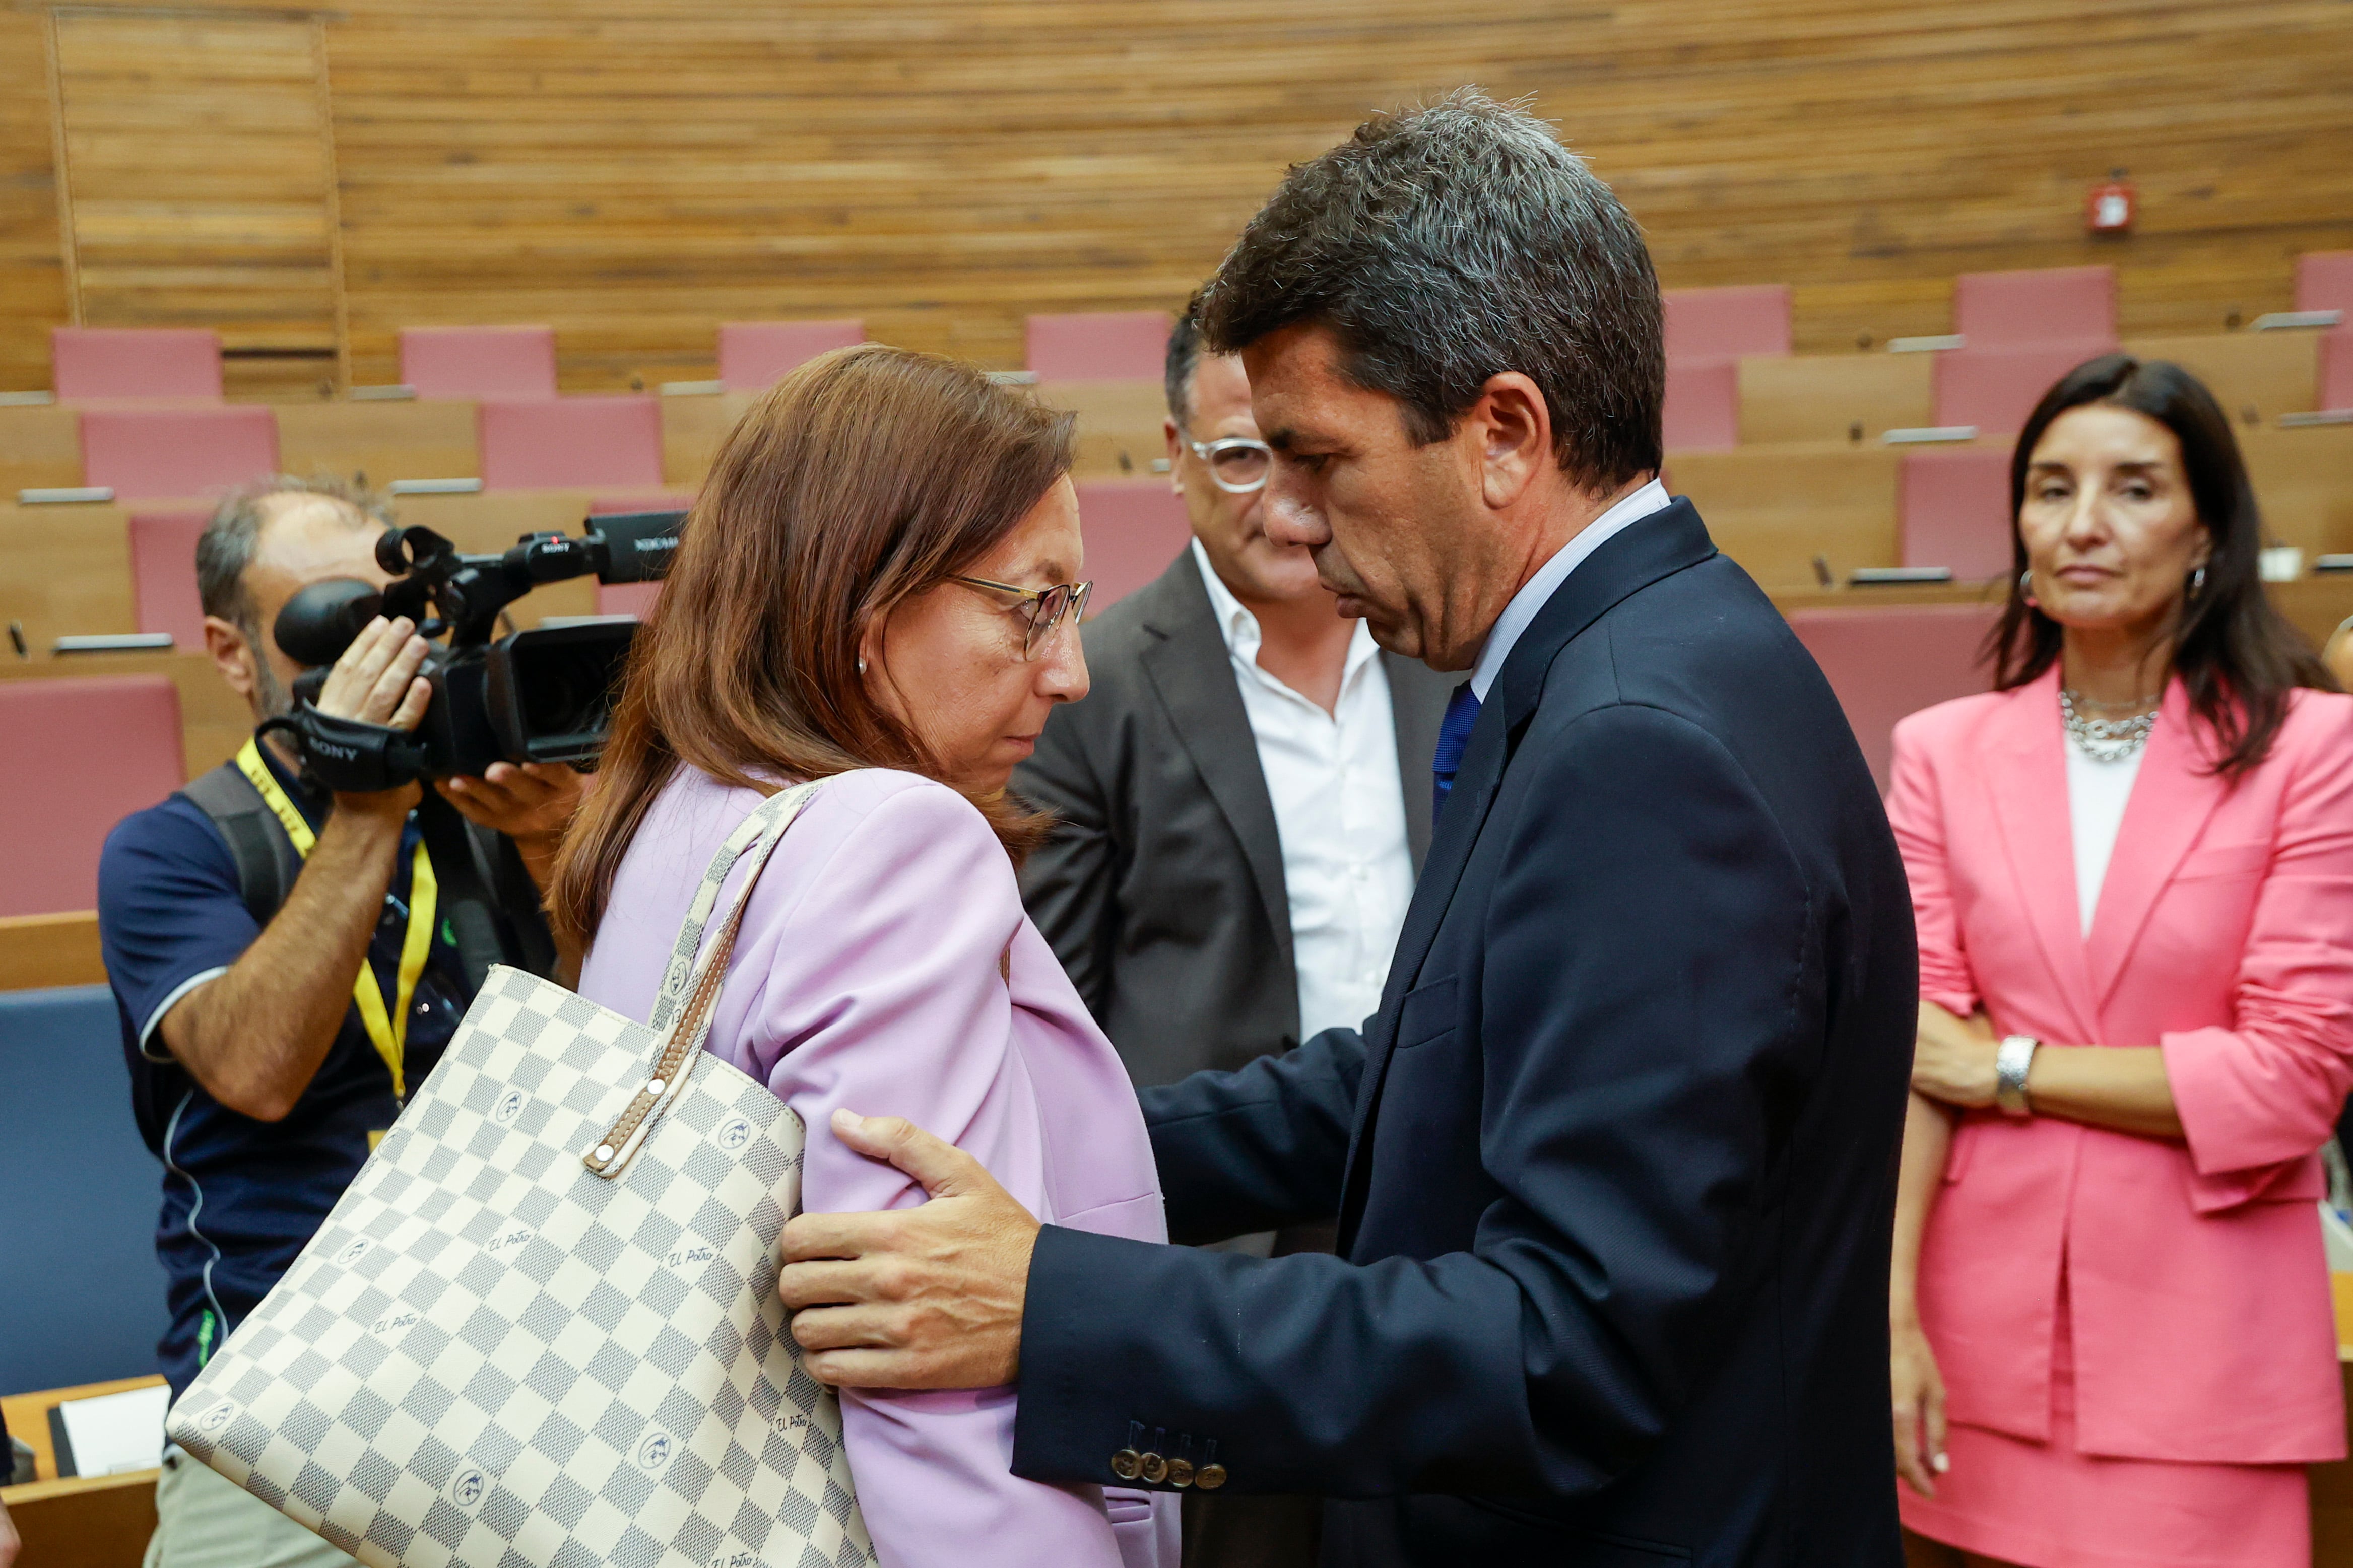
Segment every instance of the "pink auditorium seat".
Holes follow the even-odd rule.
[[[106,833],[127,814],[158,803],[185,781],[177,689],[163,675],[73,677],[0,682],[0,730],[9,740],[0,750],[0,788],[11,808],[0,817],[0,860],[8,869],[0,879],[0,917],[90,910],[96,906],[96,875],[100,853]]]
[[[265,405],[225,405],[213,407],[87,408],[79,416],[85,484],[111,487],[121,499],[194,497],[233,487],[276,471],[280,463],[275,415]]]
[[[1164,311],[1145,311],[1036,315],[1028,317],[1026,334],[1026,364],[1042,382],[1129,380],[1160,380],[1172,321]]]
[[[1669,360],[1667,363],[1663,416],[1664,447],[1669,450],[1725,450],[1739,445],[1738,413],[1739,409],[1738,361],[1732,359]]]
[[[729,391],[763,391],[798,365],[821,353],[866,341],[861,320],[737,322],[723,323],[718,330],[717,347],[720,379]]]
[[[62,327],[52,329],[53,392],[60,402],[121,399],[220,401],[224,393],[219,334],[200,329],[108,329]]]
[[[2353,327],[2353,250],[2308,253],[2297,257],[2295,276],[2295,308],[2301,311],[2336,310],[2345,313],[2344,327]]]
[[[1956,278],[1954,291],[1954,331],[1966,338],[1968,348],[2046,344],[2089,345],[2079,358],[2116,345],[2116,290],[2113,267],[2090,267],[1962,274]]]
[[[414,388],[420,398],[460,400],[485,398],[552,398],[557,395],[555,346],[553,328],[545,326],[406,328],[399,333],[401,382]]]
[[[1808,609],[1792,612],[1789,623],[1824,672],[1841,703],[1883,793],[1888,788],[1893,730],[1897,721],[1934,703],[1987,689],[1990,681],[1977,662],[1978,649],[2000,613],[1997,606],[1971,605]]]
[[[202,510],[135,511],[129,519],[128,528],[138,630],[170,633],[177,648],[189,652],[204,648],[203,616],[195,567],[195,545],[210,516]]]
[[[2325,410],[2353,410],[2353,324],[2337,328],[2324,334],[2319,347],[2316,407]]]
[[[1941,426],[1973,426],[1985,436],[2016,435],[2040,399],[2058,380],[2079,364],[2111,350],[2101,345],[2078,343],[2034,346],[1968,347],[1936,353],[1932,383],[1936,423]]]
[[[2013,558],[2009,493],[2010,450],[1997,447],[1956,447],[1911,450],[1902,458],[1899,485],[1899,511],[1904,566],[1947,566],[1959,581],[1981,581],[2008,576]]]
[[[1096,583],[1089,611],[1092,616],[1157,577],[1191,539],[1191,530],[1182,497],[1173,493],[1166,478],[1082,480],[1075,485],[1082,518],[1085,577]]]
[[[485,489],[585,487],[656,490],[664,483],[658,401],[649,396],[620,395],[483,401],[478,405],[481,474]]]
[[[1791,351],[1791,289],[1787,284],[1667,290],[1663,293],[1665,353],[1670,362],[1681,359],[1731,359],[1749,355],[1788,355]]]

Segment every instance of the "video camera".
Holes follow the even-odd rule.
[[[390,530],[376,542],[377,563],[397,579],[382,589],[354,578],[310,584],[286,603],[272,629],[280,648],[308,668],[294,683],[295,709],[262,726],[290,733],[312,776],[332,791],[366,794],[430,778],[483,774],[492,762],[554,762],[592,767],[606,738],[613,699],[637,626],[632,621],[600,621],[540,627],[493,638],[500,613],[537,585],[593,574],[605,584],[658,581],[667,573],[686,513],[666,510],[593,517],[583,538],[551,531],[529,534],[501,554],[465,554],[428,528],[411,526]],[[448,638],[429,653],[420,671],[434,691],[424,720],[413,732],[322,714],[314,704],[332,665],[376,616],[409,617],[426,638]]]

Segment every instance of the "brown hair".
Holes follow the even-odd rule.
[[[621,860],[653,799],[683,763],[732,785],[773,793],[781,780],[808,780],[874,765],[941,777],[940,767],[919,737],[871,699],[856,665],[862,633],[902,602],[933,588],[1003,540],[1071,466],[1072,417],[992,383],[979,369],[944,358],[871,342],[830,352],[796,369],[753,406],[729,436],[691,513],[657,607],[634,641],[596,786],[564,843],[549,905],[557,930],[585,945],[595,931]],[[1045,825],[1000,795],[973,799],[1016,857],[1034,843]]]
[[[1993,665],[1996,689],[2009,690],[2040,679],[2061,657],[2064,629],[2028,599],[2022,577],[2029,563],[2019,525],[2035,448],[2057,417],[2076,407],[2098,404],[2138,412],[2166,426],[2176,437],[2200,521],[2211,538],[2202,591],[2185,592],[2175,633],[2172,670],[2182,680],[2194,717],[2210,731],[2219,754],[2214,772],[2235,781],[2263,760],[2286,717],[2293,688],[2338,690],[2337,681],[2265,595],[2258,566],[2263,530],[2251,480],[2228,418],[2202,383],[2175,363],[2116,353],[2087,360],[2052,384],[2029,416],[2014,447],[2010,476],[2014,567],[2004,613],[1988,637],[1983,655]]]

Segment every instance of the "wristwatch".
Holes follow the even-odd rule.
[[[2027,1079],[2032,1058],[2041,1043],[2034,1037],[2013,1034],[2003,1038],[1997,1051],[1995,1103],[2003,1113],[2013,1118],[2025,1118],[2033,1113],[2027,1091]]]

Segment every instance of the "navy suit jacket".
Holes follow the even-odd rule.
[[[1231,1489],[1367,1500],[1330,1515],[1325,1560],[1355,1563],[1890,1565],[1899,1562],[1889,1408],[1886,1287],[1894,1183],[1916,1007],[1916,959],[1905,876],[1871,775],[1828,684],[1769,602],[1681,501],[1609,540],[1567,578],[1514,648],[1476,721],[1374,1018],[1229,1073],[1204,1073],[1144,1096],[1175,1239],[1197,1240],[1339,1215],[1341,1254],[1262,1259],[1044,1228],[1029,1278],[1013,1469],[1036,1480],[1117,1484],[1112,1456],[1131,1445],[1224,1468]]]

